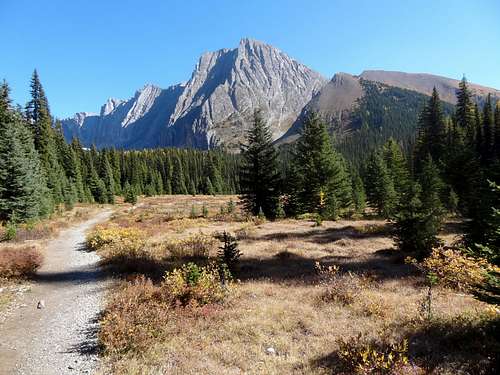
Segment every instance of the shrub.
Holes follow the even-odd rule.
[[[350,272],[344,274],[340,274],[340,267],[336,265],[328,266],[321,265],[318,261],[314,266],[319,277],[319,285],[323,289],[319,299],[325,302],[336,302],[345,305],[350,305],[354,303],[364,288],[368,286],[369,282],[368,278],[354,274]]]
[[[168,327],[171,315],[169,303],[162,296],[160,288],[152,284],[151,280],[140,277],[133,282],[128,283],[126,287],[116,293],[108,305],[100,322],[99,341],[106,353],[121,354],[131,351],[138,351],[145,350],[159,333]]]
[[[361,335],[347,339],[340,338],[337,341],[339,348],[337,353],[339,358],[339,364],[343,371],[348,371],[348,373],[363,374],[401,374],[404,367],[408,365],[408,343],[406,339],[400,342],[386,345],[379,344],[362,339]]]
[[[91,250],[96,251],[102,248],[107,245],[121,243],[122,245],[126,243],[131,245],[139,243],[144,237],[143,233],[137,229],[133,228],[126,228],[113,227],[109,228],[99,228],[90,233],[87,237],[86,242],[87,247]]]
[[[205,203],[204,203],[202,207],[202,215],[204,218],[208,218],[209,214],[208,208],[207,207]]]
[[[208,259],[210,252],[215,249],[216,240],[211,236],[200,233],[199,234],[193,235],[185,239],[168,242],[165,246],[165,248],[173,258],[182,259]]]
[[[15,239],[17,234],[17,225],[13,222],[8,222],[5,227],[2,237],[2,241],[11,241]]]
[[[227,207],[226,212],[230,214],[234,212],[235,210],[235,204],[233,200],[231,198],[230,200],[227,204]]]
[[[198,217],[198,213],[195,206],[193,205],[192,204],[190,213],[189,218],[194,219]]]
[[[242,254],[241,253],[238,248],[238,244],[236,238],[225,231],[223,233],[216,236],[222,243],[222,246],[220,246],[217,256],[220,264],[224,264],[227,266],[231,273],[235,273],[237,265]]]
[[[211,303],[217,303],[222,301],[227,293],[227,285],[231,280],[231,276],[229,272],[225,271],[224,276],[225,283],[221,282],[220,269],[214,262],[202,267],[190,262],[172,271],[165,274],[164,280],[161,285],[162,291],[171,304],[185,306],[199,306]]]
[[[446,287],[462,291],[470,291],[485,282],[488,276],[488,271],[492,271],[497,267],[490,265],[485,259],[468,257],[458,250],[448,249],[434,249],[430,256],[423,261],[422,267],[431,277],[435,277],[437,282]]]
[[[236,237],[239,241],[252,238],[255,234],[255,225],[252,223],[248,223],[243,226],[235,231],[235,235]]]
[[[34,247],[27,247],[19,248],[9,247],[7,248],[0,249],[0,277],[9,278],[24,278],[33,276],[41,265],[43,260],[43,258],[39,251]]]

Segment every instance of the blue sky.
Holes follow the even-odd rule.
[[[4,78],[11,84],[13,101],[24,104],[28,97],[29,80],[34,67],[38,69],[54,115],[62,118],[79,111],[97,111],[108,97],[128,98],[147,82],[165,87],[188,79],[200,54],[206,51],[236,47],[241,37],[251,37],[276,46],[294,58],[328,77],[339,71],[357,74],[366,69],[380,69],[432,73],[460,79],[464,73],[470,81],[500,89],[500,0],[425,0],[413,1],[281,0],[225,1],[167,0],[0,0],[0,21],[2,37],[2,51],[0,57],[0,79]]]

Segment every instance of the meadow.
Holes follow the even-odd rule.
[[[109,221],[88,234],[87,244],[102,256],[102,263],[117,280],[115,287],[109,292],[107,306],[101,318],[99,340],[104,357],[102,373],[127,374],[288,374],[353,374],[426,374],[495,373],[499,349],[497,319],[498,312],[475,299],[465,291],[438,285],[433,287],[430,299],[427,279],[416,266],[408,263],[395,247],[391,235],[391,226],[385,221],[369,217],[350,220],[325,221],[319,226],[308,218],[271,221],[247,215],[240,211],[237,196],[162,196],[142,199],[137,206],[120,205]],[[216,259],[221,244],[220,235],[225,231],[233,236],[241,255],[232,273],[222,285]],[[440,235],[449,244],[460,234],[460,222],[448,221]]]

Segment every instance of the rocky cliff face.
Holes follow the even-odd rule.
[[[260,109],[264,118],[270,125],[275,140],[288,130],[307,103],[327,82],[322,76],[294,60],[276,48],[254,40],[243,39],[236,49],[225,49],[204,54],[199,60],[187,84],[174,86],[164,90],[149,84],[139,91],[128,101],[109,99],[99,114],[77,113],[72,119],[63,120],[63,128],[66,138],[79,137],[85,145],[94,144],[98,147],[112,146],[130,148],[173,146],[209,148],[220,143],[231,149],[237,149],[251,123],[254,110]]]

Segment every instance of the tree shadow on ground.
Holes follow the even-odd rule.
[[[83,340],[71,346],[66,352],[69,353],[75,353],[86,356],[96,356],[102,354],[103,349],[99,342],[98,337],[99,327],[99,323],[104,313],[100,312],[90,320],[86,327],[79,332],[83,336]]]
[[[284,250],[273,257],[245,257],[240,260],[240,266],[237,274],[237,278],[243,281],[265,279],[269,281],[280,282],[288,282],[292,281],[307,282],[317,282],[315,266],[317,261],[326,266],[332,265],[336,265],[340,266],[341,272],[351,272],[359,274],[367,274],[375,280],[380,281],[413,277],[419,274],[415,267],[402,262],[400,254],[392,255],[387,255],[371,254],[363,257],[359,260],[353,257],[343,256],[329,255],[314,259],[298,255]]]
[[[96,266],[94,267],[85,266],[80,268],[75,268],[69,271],[59,272],[40,272],[36,274],[32,279],[42,284],[47,283],[58,283],[75,284],[79,284],[92,281],[98,281],[107,279],[109,276]]]
[[[336,228],[322,228],[320,227],[303,232],[279,232],[271,233],[260,236],[251,237],[246,240],[251,241],[274,241],[297,240],[302,240],[318,244],[332,243],[341,239],[353,239],[374,238],[378,238],[390,236],[393,230],[391,225],[387,224],[382,226],[375,225],[366,227],[369,228],[365,230],[349,225]]]
[[[423,373],[419,369],[427,373],[479,374],[483,375],[498,374],[500,370],[500,318],[474,321],[466,318],[457,318],[445,321],[437,320],[419,324],[415,329],[415,323],[399,327],[391,327],[396,332],[402,332],[401,337],[408,341],[408,358],[411,366],[416,373]],[[330,370],[332,374],[345,374],[350,373],[352,363],[345,362],[337,349],[326,355],[313,359],[310,364],[314,367]],[[383,352],[389,347],[389,343],[369,341],[371,346]],[[360,340],[358,344],[360,348],[365,347],[366,341]]]

